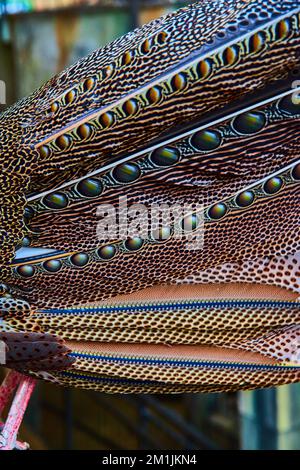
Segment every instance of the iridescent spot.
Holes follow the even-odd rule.
[[[22,241],[22,245],[23,247],[27,247],[30,246],[31,240],[28,236],[27,236],[23,238]]]
[[[125,183],[130,183],[136,180],[140,177],[141,173],[139,166],[133,163],[125,163],[116,167],[113,171],[113,176],[118,182]]]
[[[113,113],[112,112],[108,112],[99,116],[99,121],[100,125],[104,128],[108,128],[112,126],[115,120],[115,117]]]
[[[45,159],[49,158],[49,157],[51,153],[51,152],[48,146],[44,145],[40,147],[39,146],[39,150],[38,148],[41,157]]]
[[[141,52],[144,54],[146,54],[150,52],[150,41],[147,39],[142,43],[141,48]]]
[[[93,132],[93,129],[91,125],[89,124],[83,124],[77,128],[77,134],[82,141],[86,140],[90,138]]]
[[[292,173],[292,175],[293,179],[299,181],[300,179],[300,164],[298,164],[293,168]]]
[[[229,66],[232,65],[238,60],[239,56],[239,49],[238,47],[233,45],[234,46],[228,47],[226,48],[223,53],[223,61],[225,66]]]
[[[162,226],[164,227],[160,227],[152,232],[152,238],[156,241],[161,242],[159,241],[164,241],[168,240],[171,236],[172,232],[170,227],[166,226]]]
[[[236,204],[240,207],[245,207],[249,206],[253,203],[255,198],[255,193],[254,195],[253,191],[245,191],[241,193],[236,197]]]
[[[122,108],[124,112],[127,116],[131,116],[137,113],[138,109],[138,104],[137,100],[133,99],[129,99],[131,100],[128,100],[124,103]]]
[[[78,267],[82,267],[86,266],[89,260],[89,256],[85,253],[78,253],[76,254],[71,256],[70,260],[73,265]]]
[[[273,177],[266,181],[266,182],[263,187],[265,193],[270,194],[274,194],[280,191],[283,185],[283,180],[279,177]]]
[[[54,272],[58,272],[61,268],[62,266],[62,262],[59,260],[48,260],[50,261],[46,261],[43,263],[43,267],[46,271],[54,273]]]
[[[83,88],[85,92],[88,92],[92,90],[96,83],[96,79],[92,77],[90,77],[86,79],[83,84]]]
[[[219,147],[221,143],[222,139],[221,133],[217,131],[207,130],[202,130],[193,135],[191,139],[191,143],[194,148],[201,151],[210,151],[215,149]]]
[[[197,65],[196,72],[199,79],[204,79],[208,77],[212,71],[213,65],[212,61],[209,59],[208,59],[200,61]]]
[[[63,136],[59,136],[56,140],[55,143],[60,150],[66,150],[71,145],[72,141],[71,137],[68,135],[61,135]]]
[[[281,40],[287,38],[291,30],[291,23],[290,19],[285,19],[280,21],[279,21],[275,27],[275,31],[276,39]]]
[[[53,102],[50,107],[50,110],[53,114],[57,112],[59,108],[59,104],[57,102]]]
[[[131,62],[133,58],[133,53],[130,51],[126,51],[123,55],[122,57],[121,64],[123,66],[129,65]]]
[[[67,196],[63,193],[56,192],[58,193],[52,193],[47,195],[42,199],[42,203],[47,207],[51,209],[62,209],[68,206],[68,200]]]
[[[82,196],[91,198],[99,196],[102,192],[103,190],[103,186],[100,180],[99,180],[95,178],[88,178],[79,182],[76,187],[77,192]]]
[[[173,91],[180,91],[184,89],[187,85],[187,78],[186,74],[182,73],[179,73],[172,77],[171,82],[171,86]]]
[[[252,53],[256,53],[260,51],[264,46],[266,39],[265,33],[261,32],[258,32],[249,38],[249,52]]]
[[[17,274],[25,278],[30,278],[34,276],[35,272],[35,267],[31,265],[24,265],[16,268],[16,270]]]
[[[26,221],[27,222],[32,218],[34,214],[34,210],[29,206],[25,208],[24,213],[24,218]]]
[[[198,227],[200,221],[199,217],[195,214],[191,214],[187,216],[181,221],[181,226],[184,231],[189,232],[190,232],[194,230]]]
[[[113,64],[111,64],[107,66],[103,69],[102,74],[103,72],[103,78],[108,78],[112,76],[110,75],[112,75],[115,68],[115,65]]]
[[[76,98],[76,91],[74,90],[70,90],[65,96],[65,103],[67,104],[71,104]]]
[[[127,239],[124,244],[126,249],[130,251],[138,251],[142,247],[144,242],[142,238],[138,237],[133,237]]]
[[[159,102],[162,96],[161,90],[160,87],[156,86],[147,91],[146,97],[149,103],[151,104],[155,104]]]
[[[164,31],[160,32],[157,36],[157,42],[161,45],[165,43],[167,39],[168,35],[167,32]]]
[[[158,166],[166,166],[164,167],[170,166],[175,164],[179,161],[180,155],[180,154],[179,150],[173,147],[169,147],[165,146],[167,147],[162,147],[158,149],[157,149],[152,153],[150,158],[153,163]]]
[[[248,112],[242,114],[235,118],[233,122],[232,121],[232,126],[234,130],[241,134],[253,134],[258,132],[262,130],[266,123],[266,119],[265,115],[261,112]]]
[[[226,214],[228,209],[227,210],[227,206],[223,203],[218,203],[209,208],[208,215],[211,219],[216,220],[223,218]]]
[[[280,100],[278,105],[281,110],[291,115],[295,115],[300,114],[300,96],[299,92],[295,92],[295,93],[286,96]]]
[[[107,245],[98,249],[98,256],[103,259],[106,260],[112,259],[115,256],[116,252],[116,247],[113,245]]]

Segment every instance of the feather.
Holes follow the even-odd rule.
[[[1,282],[6,285],[0,304],[0,340],[6,343],[9,366],[35,376],[58,383],[111,392],[129,392],[236,391],[299,381],[298,333],[299,323],[299,218],[300,172],[299,149],[299,87],[293,85],[299,75],[300,15],[299,1],[287,0],[203,0],[131,33],[76,63],[0,116],[1,210]],[[167,217],[164,213],[155,216],[149,231],[149,212],[142,212],[138,225],[148,231],[141,233],[100,233],[101,208],[119,209],[120,197],[131,209],[127,220],[134,226],[137,213],[157,205],[187,209]],[[186,249],[195,236],[200,243],[197,249]]]

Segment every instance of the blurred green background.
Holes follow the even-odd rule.
[[[174,396],[112,396],[74,390],[66,390],[40,383],[31,402],[21,433],[21,438],[29,441],[33,449],[300,449],[300,385],[296,385],[261,391],[236,394],[186,395]],[[148,0],[0,0],[0,79],[6,83],[6,101],[8,105],[29,94],[52,76],[80,58],[134,28],[168,12],[191,2]]]

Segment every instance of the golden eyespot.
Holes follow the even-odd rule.
[[[66,104],[70,104],[75,101],[77,94],[75,90],[73,89],[74,90],[70,90],[65,96],[65,102]]]

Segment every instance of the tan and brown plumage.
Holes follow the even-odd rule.
[[[298,1],[225,0],[211,1],[204,0],[131,33],[89,56],[54,78],[31,96],[0,115],[1,207],[1,281],[4,285],[1,303],[1,327],[10,352],[17,337],[21,351],[24,339],[14,335],[30,334],[30,341],[40,341],[41,335],[49,335],[44,348],[29,356],[10,356],[10,366],[40,376],[40,371],[50,371],[46,377],[64,384],[112,392],[143,392],[222,391],[257,388],[299,381],[299,297],[300,282],[299,193],[300,189],[299,134],[300,107],[293,84],[299,73],[299,34],[300,6]],[[127,196],[128,205],[145,204],[191,205],[190,214],[184,220],[192,233],[203,232],[203,249],[186,250],[187,235],[180,240],[174,235],[183,221],[179,216],[167,227],[160,220],[147,237],[106,239],[97,237],[97,207],[101,204],[118,206],[120,196]],[[54,341],[64,340],[71,353]]]

